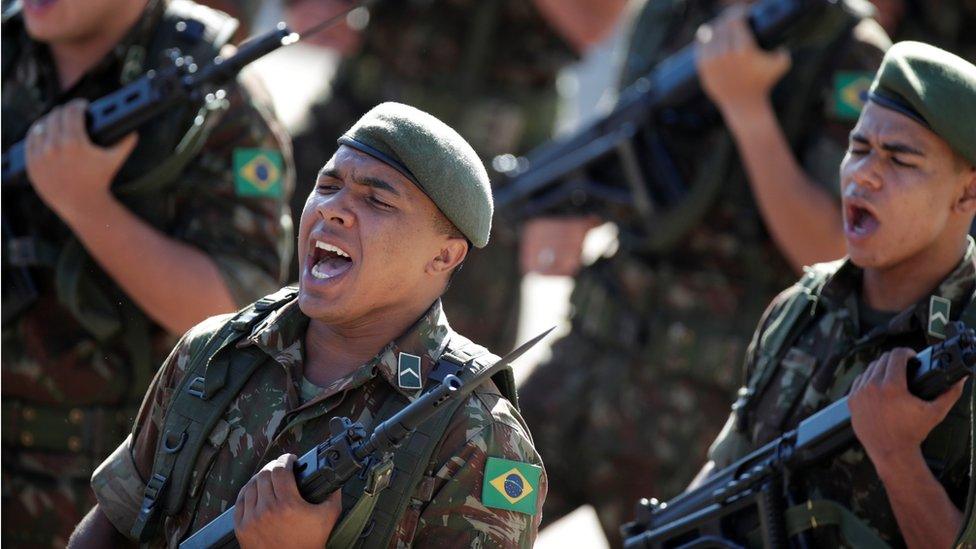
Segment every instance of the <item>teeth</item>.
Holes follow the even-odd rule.
[[[340,256],[348,258],[350,257],[345,251],[333,245],[320,241],[315,241],[315,247],[327,251],[335,253]]]

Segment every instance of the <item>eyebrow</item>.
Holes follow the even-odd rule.
[[[912,155],[925,156],[924,152],[918,149],[904,143],[895,141],[896,142],[885,142],[881,144],[881,148],[886,151],[894,153],[910,154]],[[861,144],[870,144],[869,140],[861,134],[851,133],[850,139]]]
[[[371,187],[386,191],[398,197],[402,194],[390,183],[382,179],[369,176],[355,178],[354,183]],[[318,179],[325,177],[337,179],[343,179],[341,172],[334,167],[325,167],[318,172]]]

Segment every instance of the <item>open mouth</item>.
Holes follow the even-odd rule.
[[[845,208],[845,227],[848,234],[858,237],[868,236],[874,232],[879,226],[879,222],[877,218],[869,209],[853,204],[848,204]]]
[[[320,240],[315,240],[313,248],[311,252],[311,266],[310,273],[312,277],[318,280],[327,280],[340,276],[352,267],[353,261],[350,255],[344,250],[336,245],[327,243]]]

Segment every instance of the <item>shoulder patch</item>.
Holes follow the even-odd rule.
[[[848,120],[856,120],[865,104],[867,99],[867,94],[873,78],[873,74],[865,71],[839,71],[833,75],[833,114],[838,118]]]
[[[538,491],[541,474],[541,467],[526,463],[493,457],[489,457],[485,466],[482,499],[483,504],[488,507],[514,511],[530,515],[534,515],[538,511],[536,505],[537,498],[533,495]]]
[[[236,195],[244,197],[263,197],[280,198],[284,191],[282,183],[284,168],[283,158],[280,152],[272,149],[244,148],[238,148],[233,151],[233,160]]]

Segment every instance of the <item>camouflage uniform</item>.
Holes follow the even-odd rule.
[[[284,453],[300,455],[329,437],[328,419],[339,416],[362,422],[369,431],[383,418],[376,417],[387,399],[413,400],[420,392],[399,387],[397,358],[402,351],[421,357],[422,378],[426,377],[455,333],[451,330],[439,301],[412,327],[357,370],[325,387],[315,387],[303,377],[304,342],[309,320],[293,300],[261,322],[236,347],[262,350],[261,364],[221,417],[201,452],[187,492],[188,499],[178,515],[164,519],[164,538],[151,544],[175,546],[186,534],[203,526],[235,502],[239,490],[266,463]],[[484,465],[489,456],[542,465],[517,409],[490,382],[477,389],[454,414],[404,516],[398,524],[390,546],[529,547],[535,539],[540,516],[487,508],[480,500]],[[214,317],[190,331],[176,347],[154,381],[130,436],[97,471],[91,480],[102,511],[121,532],[128,532],[136,519],[160,436],[166,412],[191,359],[228,317]],[[540,509],[547,489],[543,472],[536,497],[536,509]],[[344,512],[356,501],[343,497]]]
[[[524,152],[550,138],[557,105],[555,78],[558,70],[574,58],[570,49],[544,21],[530,0],[455,0],[435,2],[427,0],[381,1],[370,7],[370,19],[359,51],[339,65],[327,100],[312,107],[310,128],[294,137],[298,182],[291,209],[297,219],[324,159],[336,149],[336,139],[370,108],[383,101],[401,101],[430,113],[458,131],[486,162],[498,154]],[[496,223],[489,248],[470,251],[464,268],[457,273],[444,300],[455,327],[489,348],[508,349],[513,345],[518,311],[518,275],[514,229]]]
[[[971,32],[976,26],[976,0],[937,0],[917,1],[907,0],[906,11],[892,37],[893,42],[910,40],[926,42],[956,54],[972,62],[976,60],[976,33]]]
[[[686,116],[684,122],[660,128],[673,158],[692,189],[704,189],[712,195],[692,194],[686,204],[699,213],[684,213],[648,236],[639,236],[631,227],[621,226],[620,248],[613,257],[601,259],[578,275],[572,298],[572,332],[554,345],[552,361],[537,368],[521,388],[524,414],[549,469],[553,487],[547,500],[546,521],[555,520],[583,504],[593,504],[612,546],[619,544],[618,526],[632,517],[634,503],[642,496],[668,497],[679,493],[693,477],[725,414],[724,408],[738,382],[735,370],[750,338],[749,319],[758,319],[766,302],[794,276],[765,228],[728,133],[719,123]],[[858,109],[846,113],[832,100],[836,87],[856,78],[868,85],[887,44],[880,27],[862,20],[857,33],[841,32],[840,47],[815,35],[798,37],[793,44],[793,68],[774,89],[773,100],[782,126],[804,170],[835,195],[839,168]],[[664,56],[693,41],[696,28],[717,13],[718,2],[647,2],[637,16],[621,80],[624,86],[652,69]]]
[[[775,297],[759,325],[746,356],[746,388],[726,426],[710,450],[710,456],[720,468],[798,425],[800,421],[847,394],[857,376],[876,358],[895,347],[910,347],[917,351],[940,341],[927,332],[931,295],[951,300],[950,318],[956,320],[970,302],[976,282],[976,249],[971,238],[964,258],[931,294],[897,315],[883,315],[866,308],[859,296],[863,271],[847,260],[814,266],[812,270],[823,272],[826,281],[819,291],[813,290],[813,316],[797,324],[783,323],[791,297],[807,290],[799,283]],[[793,475],[796,502],[831,500],[850,510],[890,545],[905,546],[881,482],[863,447],[857,444],[829,460]],[[970,479],[969,442],[973,384],[970,380],[961,399],[921,445],[925,459],[957,508],[965,509]],[[840,546],[845,540],[834,525],[811,530],[816,547]],[[787,333],[797,335],[787,338],[779,351],[768,348],[770,342]]]
[[[19,239],[37,253],[15,259],[11,246],[4,242],[4,283],[10,264],[27,265],[40,294],[25,311],[2,325],[3,434],[3,535],[6,542],[21,546],[63,546],[75,525],[95,501],[87,483],[92,471],[124,437],[154,371],[173,342],[90,257],[66,225],[29,189],[4,189],[3,216]],[[126,207],[161,231],[199,249],[212,258],[234,298],[243,305],[279,285],[293,246],[286,205],[292,183],[288,138],[277,130],[267,103],[253,86],[228,88],[226,110],[207,111],[205,118],[210,135],[188,163],[170,177],[145,177],[170,158],[198,115],[197,106],[175,106],[140,129],[140,141],[113,182],[113,193]],[[172,45],[191,46],[197,55],[216,52],[211,36],[182,36],[175,29],[178,21],[206,21],[209,27],[186,24],[186,33],[208,27],[208,32],[234,22],[191,3],[150,1],[143,17],[107,56],[70,89],[61,92],[49,50],[28,37],[20,14],[3,21],[3,150],[24,136],[30,123],[57,105],[78,97],[95,100],[162,62],[162,51]],[[284,160],[277,185],[265,194],[244,195],[231,163],[238,152],[259,149]]]

